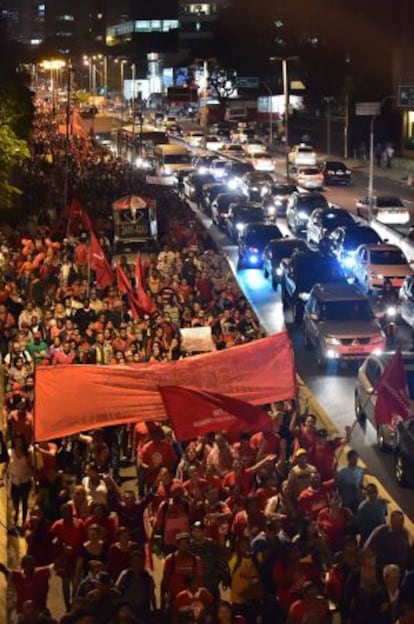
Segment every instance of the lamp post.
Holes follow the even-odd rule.
[[[324,98],[326,105],[326,153],[328,157],[331,152],[331,104],[334,97],[328,96]]]
[[[299,58],[296,56],[290,56],[288,57],[271,57],[270,60],[273,61],[281,61],[282,65],[282,74],[283,90],[284,98],[285,116],[284,120],[285,132],[285,158],[286,178],[288,181],[290,177],[289,164],[289,160],[288,156],[289,152],[289,92],[288,69],[288,62],[296,60]]]
[[[133,153],[132,155],[134,163],[135,159],[136,146],[135,141],[135,111],[136,89],[136,65],[134,62],[131,66],[132,90],[132,124],[133,146]]]
[[[374,198],[374,138],[375,122],[377,118],[381,113],[384,103],[390,100],[395,100],[397,96],[389,95],[384,97],[378,105],[376,113],[371,116],[370,125],[369,157],[369,169],[368,192],[369,212],[369,216],[371,220],[372,215],[372,211]]]
[[[268,108],[269,116],[269,145],[271,149],[273,142],[273,112],[272,99],[273,95],[271,90],[269,86],[266,82],[263,81],[262,83],[268,93],[269,97],[269,104]]]

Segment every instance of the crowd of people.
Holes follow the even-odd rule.
[[[50,577],[58,575],[66,612],[59,624],[327,624],[334,621],[350,624],[409,624],[414,621],[414,576],[411,544],[401,511],[393,511],[387,521],[387,505],[372,482],[367,484],[355,450],[343,450],[350,437],[349,428],[343,438],[331,439],[312,414],[300,414],[294,398],[269,407],[272,429],[233,437],[220,430],[179,445],[168,422],[101,428],[34,446],[33,441],[34,374],[36,367],[83,364],[118,365],[154,361],[166,362],[192,356],[183,349],[179,328],[209,326],[217,349],[227,349],[262,336],[261,326],[233,277],[224,256],[218,252],[189,207],[170,191],[148,188],[136,172],[92,141],[71,140],[70,186],[91,217],[103,250],[111,256],[110,204],[118,195],[133,192],[156,197],[160,222],[160,249],[148,254],[144,262],[147,289],[156,311],[135,319],[116,283],[101,289],[88,269],[89,232],[81,225],[69,228],[67,212],[56,209],[62,181],[64,144],[46,111],[37,115],[32,142],[32,156],[23,166],[23,187],[29,208],[24,223],[12,229],[3,225],[0,232],[0,345],[5,381],[4,407],[8,423],[5,435],[0,438],[2,481],[9,486],[12,505],[9,533],[23,537],[28,547],[19,567],[11,569],[3,561],[0,570],[15,588],[18,624],[56,623],[48,607]],[[126,258],[119,260],[131,282],[135,278]],[[124,482],[123,471],[126,465],[137,476]],[[346,464],[338,469],[338,455],[346,453]]]

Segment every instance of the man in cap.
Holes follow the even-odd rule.
[[[308,459],[307,450],[300,448],[295,451],[294,458],[295,463],[289,472],[288,481],[294,500],[297,500],[301,492],[309,486],[311,481],[311,476],[314,474],[318,474],[316,468],[312,465],[308,463]]]
[[[186,532],[181,532],[176,535],[176,551],[168,555],[165,560],[161,585],[161,610],[164,611],[167,606],[171,606],[179,593],[187,589],[187,581],[188,577],[195,578],[198,586],[202,586],[203,570],[201,559],[190,551],[190,533]]]

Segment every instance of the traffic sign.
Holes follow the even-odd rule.
[[[254,89],[259,87],[259,82],[260,82],[258,77],[237,77],[236,80],[236,86],[239,88],[249,88]]]
[[[398,94],[397,96],[398,106],[403,107],[410,107],[414,108],[414,85],[398,85]]]
[[[356,116],[373,116],[377,115],[380,111],[380,102],[356,102]]]

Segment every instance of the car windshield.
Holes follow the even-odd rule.
[[[245,240],[247,244],[263,246],[263,247],[272,239],[279,238],[283,237],[280,231],[275,225],[270,227],[258,227],[250,230],[247,234]]]
[[[292,185],[274,185],[272,188],[272,194],[275,195],[287,195],[292,193],[296,190],[296,186]]]
[[[252,165],[251,164],[239,163],[232,163],[231,168],[231,173],[234,175],[238,175],[240,176],[252,170]]]
[[[401,251],[396,249],[397,250],[371,250],[370,256],[371,264],[380,265],[406,265],[406,260],[404,256]]]
[[[342,211],[334,210],[336,211],[329,212],[322,214],[321,222],[323,227],[332,230],[339,226],[346,225],[353,222],[352,217],[347,213]]]
[[[246,222],[264,221],[265,217],[263,211],[259,209],[240,209],[235,212],[234,219],[239,222],[248,223]]]
[[[298,152],[299,152],[306,153],[304,152],[310,153],[314,151],[312,147],[308,146],[299,146],[298,148]]]
[[[313,168],[309,168],[301,169],[299,173],[301,174],[310,175],[315,175],[320,173],[319,169],[315,167],[311,167]]]
[[[253,184],[272,182],[272,177],[268,174],[264,172],[262,173],[256,173],[250,177],[250,183]]]
[[[299,291],[309,292],[315,283],[319,282],[321,283],[344,282],[345,278],[342,270],[335,260],[330,262],[313,261],[308,256],[299,265],[297,273],[297,287]]]
[[[188,154],[173,154],[169,155],[165,155],[164,158],[164,162],[167,164],[191,164],[191,156]]]
[[[229,206],[232,203],[236,202],[236,201],[241,199],[240,195],[235,194],[225,193],[218,197],[217,202],[219,209],[225,208]]]
[[[348,249],[353,250],[363,244],[373,244],[380,243],[381,239],[375,231],[369,228],[358,228],[353,230],[345,235],[344,248]]]
[[[271,157],[271,155],[267,153],[263,152],[257,152],[254,154],[254,158],[257,159],[270,159]]]
[[[399,198],[395,197],[377,197],[376,202],[377,207],[383,207],[387,208],[392,207],[404,207],[403,203],[402,202]]]
[[[295,251],[299,251],[306,250],[308,245],[303,241],[283,241],[283,244],[275,244],[272,250],[272,256],[274,260],[279,261],[284,258],[289,258]]]
[[[327,302],[321,305],[320,321],[368,321],[373,319],[374,317],[373,313],[368,301],[360,300],[353,301],[339,301]]]
[[[325,197],[322,195],[317,194],[313,195],[310,194],[305,197],[298,198],[298,210],[312,211],[317,208],[323,208],[328,206],[328,203]]]
[[[324,165],[329,169],[340,170],[345,170],[346,168],[344,164],[339,162],[329,161]]]

